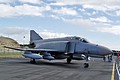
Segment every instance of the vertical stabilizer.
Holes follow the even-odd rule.
[[[30,43],[36,40],[42,40],[42,39],[34,30],[30,30]]]

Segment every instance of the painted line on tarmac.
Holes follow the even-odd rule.
[[[112,74],[111,79],[112,80],[114,80],[115,70],[115,62],[113,62]]]

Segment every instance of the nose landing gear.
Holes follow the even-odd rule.
[[[84,63],[84,68],[88,68],[89,66],[89,64],[88,63]]]
[[[88,64],[89,59],[88,58],[90,57],[86,56],[86,62],[84,64],[84,68],[88,68],[89,66],[89,62]]]

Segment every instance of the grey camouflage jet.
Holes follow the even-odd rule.
[[[113,52],[109,49],[103,46],[97,45],[89,42],[84,38],[74,36],[72,37],[57,38],[49,39],[44,39],[37,34],[34,30],[30,30],[30,41],[29,48],[17,48],[9,47],[5,46],[5,48],[13,49],[15,50],[24,51],[24,53],[22,55],[26,58],[30,58],[30,62],[32,63],[36,63],[35,59],[45,59],[49,60],[62,59],[66,59],[67,61],[67,63],[71,63],[72,60],[86,60],[85,64],[84,62],[84,67],[89,67],[88,61],[88,57],[102,57],[102,58],[106,55],[112,54]]]

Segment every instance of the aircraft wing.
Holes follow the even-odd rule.
[[[38,52],[59,52],[57,50],[51,49],[41,49],[29,48],[16,48],[5,46],[3,47],[6,48],[7,48],[20,51],[25,51]]]

